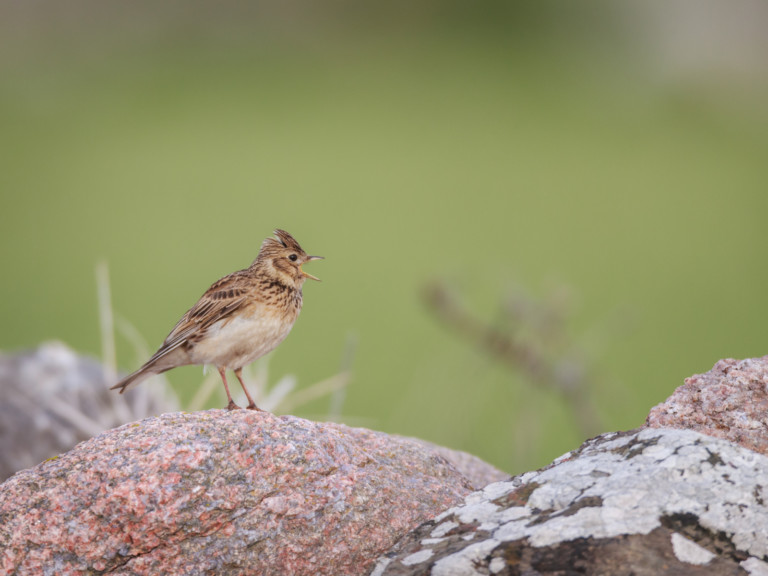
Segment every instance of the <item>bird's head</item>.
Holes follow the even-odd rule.
[[[308,261],[320,259],[324,257],[307,255],[296,240],[286,231],[277,228],[274,233],[276,238],[268,238],[263,241],[259,254],[253,264],[278,277],[283,283],[300,288],[308,277],[319,282],[318,278],[302,270],[302,265]]]

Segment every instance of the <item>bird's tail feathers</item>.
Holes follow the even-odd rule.
[[[136,385],[148,378],[163,371],[164,370],[159,371],[152,366],[148,365],[144,365],[139,369],[124,378],[109,389],[114,390],[119,389],[120,394],[124,393],[127,389]]]

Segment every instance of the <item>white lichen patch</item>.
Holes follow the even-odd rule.
[[[446,576],[494,572],[489,563],[500,570],[499,558],[489,560],[492,550],[508,541],[523,540],[533,547],[553,546],[578,539],[602,539],[628,535],[643,535],[674,521],[694,522],[706,531],[727,534],[735,548],[756,558],[741,563],[744,569],[757,576],[768,576],[765,563],[759,560],[768,556],[768,536],[760,527],[768,525],[768,491],[763,485],[768,477],[768,458],[723,440],[684,430],[662,429],[646,429],[634,434],[615,435],[591,440],[580,450],[559,459],[552,465],[540,471],[527,473],[512,480],[492,484],[466,498],[465,504],[439,516],[441,523],[431,531],[434,539],[451,538],[456,529],[465,526],[460,538],[471,541],[460,550],[433,561],[432,576]],[[689,564],[707,564],[715,556],[690,538],[675,533],[670,542],[678,559]]]
[[[524,506],[517,506],[503,509],[496,513],[496,516],[500,525],[510,521],[531,516],[532,512],[530,507]]]
[[[384,557],[380,557],[377,561],[375,566],[373,570],[369,576],[381,576],[384,574],[387,567],[392,561],[390,558]]]
[[[569,459],[573,456],[573,452],[567,452],[556,459],[552,462],[556,464]]]
[[[485,495],[483,490],[482,490],[471,493],[465,497],[464,505],[459,508],[464,509],[473,505],[485,503],[488,499]]]
[[[615,433],[607,434],[601,437],[596,442],[594,439],[588,442],[589,444],[585,452],[595,448],[598,444],[601,450],[602,451],[611,452],[625,447],[633,440],[634,436],[622,436]]]
[[[451,521],[447,521],[440,524],[433,529],[430,535],[433,538],[441,538],[453,529],[459,526],[458,522]]]
[[[479,576],[484,573],[477,569],[483,559],[489,555],[500,542],[493,540],[487,540],[468,546],[456,553],[437,561],[432,568],[431,576]]]
[[[512,481],[502,481],[489,484],[483,488],[481,492],[484,500],[494,500],[509,493],[515,489],[515,483]]]
[[[700,565],[707,565],[715,556],[715,554],[704,548],[678,533],[671,534],[671,542],[673,547],[673,551],[678,560],[691,564]]]
[[[478,531],[482,531],[491,532],[495,530],[495,529],[499,527],[499,523],[497,522],[484,522],[480,524],[479,524],[477,528]]]
[[[568,472],[572,475],[568,483],[557,483],[551,482],[545,483],[531,494],[527,504],[531,507],[542,510],[561,509],[567,506],[580,496],[586,490],[593,486],[595,482],[594,478],[579,471],[569,462],[562,465],[573,469]]]
[[[401,563],[408,566],[421,563],[427,561],[432,557],[433,553],[432,549],[424,549],[407,556],[401,560]]]
[[[753,557],[751,557],[741,562],[740,565],[751,576],[768,576],[768,564],[763,561]]]
[[[453,516],[457,509],[457,507],[452,507],[442,512],[437,516],[434,518],[434,522],[441,522],[446,518]]]
[[[491,521],[500,508],[491,502],[485,501],[461,507],[457,510],[456,515],[461,523],[467,523],[478,522],[481,523]]]
[[[489,570],[492,574],[496,574],[500,572],[505,568],[506,564],[504,560],[499,557],[495,557],[490,561],[489,566]]]

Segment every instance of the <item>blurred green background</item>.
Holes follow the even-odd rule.
[[[570,402],[446,326],[424,302],[424,286],[441,281],[479,321],[497,327],[511,293],[546,311],[566,304],[566,320],[557,329],[558,350],[581,365],[596,432],[633,428],[690,374],[706,371],[720,358],[767,354],[768,98],[768,12],[761,2],[570,2],[550,0],[538,3],[338,2],[199,3],[2,1],[0,19],[1,237],[4,281],[0,287],[0,349],[17,350],[58,338],[84,354],[101,353],[94,268],[101,259],[109,263],[115,314],[129,319],[154,349],[212,281],[253,261],[262,239],[278,226],[291,231],[307,251],[327,258],[306,268],[324,281],[305,285],[305,308],[292,334],[269,360],[272,379],[291,372],[303,387],[338,372],[349,339],[356,341],[352,379],[346,391],[341,420],[467,450],[514,474],[545,464],[585,439]],[[185,367],[168,374],[182,398],[190,398],[201,378],[199,367]],[[329,413],[328,397],[297,408],[297,415],[320,419]],[[139,366],[126,339],[118,338],[118,365],[125,371]]]

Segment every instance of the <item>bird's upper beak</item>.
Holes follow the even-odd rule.
[[[302,273],[306,278],[313,279],[313,280],[320,281],[320,279],[315,276],[308,273],[303,270],[300,265],[300,267],[299,267]],[[307,261],[317,260],[324,259],[324,257],[320,256],[307,256]]]

